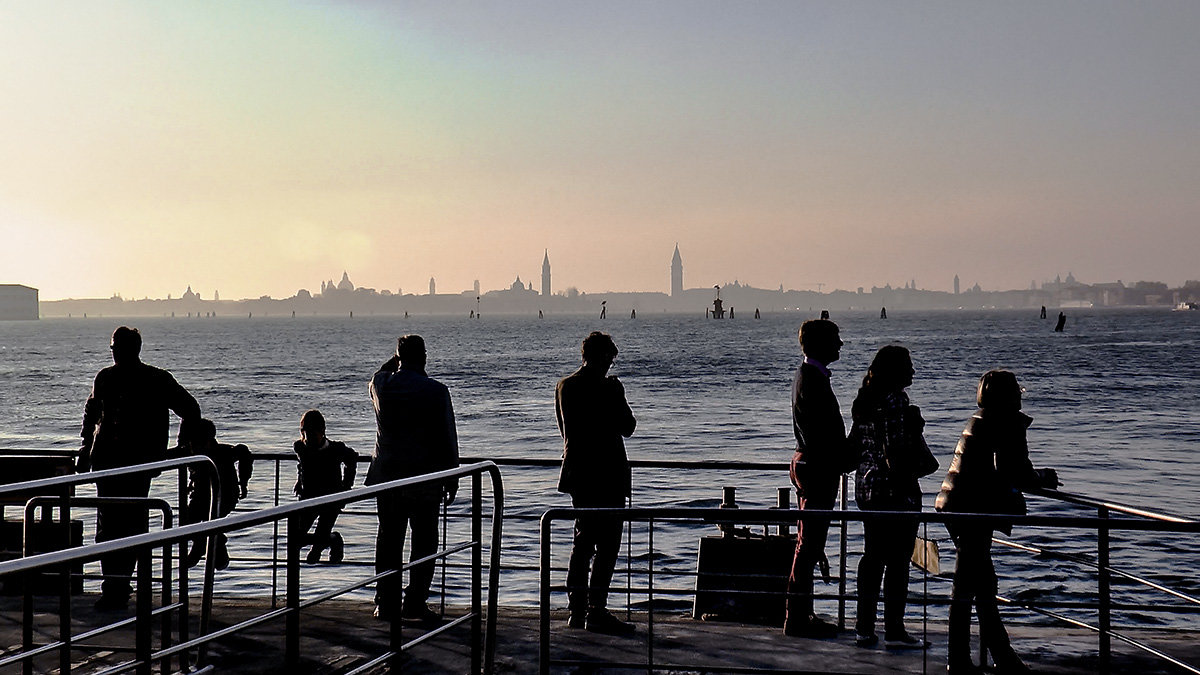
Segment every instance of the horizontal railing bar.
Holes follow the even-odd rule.
[[[1036,554],[1067,560],[1099,570],[1102,566],[1080,555],[1050,551],[1019,543],[993,537],[994,542],[1016,549]],[[1104,570],[1110,573],[1142,585],[1168,594],[1190,603],[1200,605],[1200,599],[1169,588],[1155,582],[1134,575],[1116,568],[1108,567]]]
[[[1200,670],[1189,664],[1127,636],[1115,631],[1110,630],[1105,632],[1108,635],[1186,670],[1196,675],[1200,675]],[[1006,605],[1020,607],[1066,623],[1098,633],[1102,632],[1099,627],[1047,610],[1013,601],[1002,596],[997,596],[997,600]]]
[[[152,654],[152,661],[159,660],[173,656],[179,653],[202,645],[208,642],[214,641],[242,630],[262,624],[286,615],[290,610],[286,608],[279,608],[236,624],[225,627],[191,639],[186,642],[180,643]]]
[[[768,673],[775,675],[829,675],[830,670],[803,670],[791,669],[783,670],[758,668],[746,666],[725,666],[706,664],[680,664],[655,662],[652,666],[655,672],[688,672],[711,673],[729,673],[749,675]],[[643,662],[615,661],[589,661],[574,659],[557,659],[549,661],[551,665],[590,669],[600,666],[618,669],[639,670],[647,670],[647,664]],[[858,671],[837,671],[837,675],[871,675]]]
[[[1132,506],[1060,491],[1055,489],[1037,488],[1025,489],[1026,493],[1087,507],[1094,508],[1105,508],[1112,512],[1169,522],[1191,522],[1190,519],[1164,513],[1151,511]]]
[[[1160,521],[1114,520],[1095,517],[1040,515],[1026,515],[1022,516],[991,514],[915,511],[911,512],[831,510],[727,509],[686,507],[628,508],[592,508],[584,509],[555,507],[547,510],[542,517],[543,522],[574,519],[580,516],[614,516],[626,521],[652,521],[657,525],[662,521],[701,521],[768,524],[786,523],[815,518],[828,518],[834,522],[889,521],[916,521],[930,523],[968,523],[1001,526],[1048,527],[1082,529],[1099,529],[1200,534],[1200,521]]]
[[[486,463],[477,463],[433,473],[395,480],[299,501],[241,514],[232,514],[224,517],[158,532],[148,533],[70,549],[45,553],[0,563],[0,575],[32,571],[44,566],[93,560],[112,553],[147,547],[160,548],[165,544],[247,528],[284,519],[293,515],[370,498],[403,487],[467,476],[486,468]],[[138,466],[155,468],[159,465],[180,466],[172,463],[185,460],[170,460]],[[25,484],[29,485],[60,479],[46,479]],[[106,471],[89,474],[103,477]],[[211,466],[212,462],[205,457],[204,461]]]
[[[389,651],[345,673],[345,675],[360,675],[371,671],[384,665],[397,655],[396,653]]]
[[[136,621],[136,617],[129,617],[119,621],[88,631],[72,638],[72,646],[79,649],[94,650],[102,649],[112,651],[132,651],[133,647],[79,644],[85,641],[131,624]],[[42,645],[30,650],[9,655],[0,658],[0,667],[37,657],[62,647],[64,642],[60,640]],[[182,603],[176,602],[153,610],[151,616],[156,616],[182,608]]]

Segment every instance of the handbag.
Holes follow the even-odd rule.
[[[899,457],[889,455],[885,457],[889,470],[899,474],[909,475],[918,478],[932,474],[939,469],[940,464],[928,446],[923,436],[924,421],[917,406],[910,405],[906,411],[905,418],[905,435],[909,441],[906,445],[906,451]]]

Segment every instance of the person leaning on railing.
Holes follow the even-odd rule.
[[[993,369],[982,376],[977,389],[978,410],[967,423],[936,501],[937,510],[946,512],[1023,515],[1027,512],[1022,490],[1035,487],[1055,488],[1060,485],[1055,469],[1034,469],[1028,455],[1026,431],[1033,420],[1020,411],[1022,390],[1013,372]],[[953,675],[982,673],[970,660],[970,611],[973,602],[979,617],[980,637],[999,673],[1025,673],[1030,671],[1012,648],[996,607],[997,579],[991,556],[993,525],[958,522],[946,524],[958,551],[951,598],[949,622],[948,671]],[[994,528],[1011,534],[1010,525]]]

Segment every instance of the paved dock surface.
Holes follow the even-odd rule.
[[[655,613],[653,649],[655,661],[667,665],[653,672],[683,674],[721,672],[721,668],[754,669],[794,673],[944,673],[946,644],[944,623],[929,623],[925,628],[930,650],[861,649],[854,645],[852,631],[827,641],[785,637],[780,629],[747,624],[695,620],[679,612]],[[283,619],[278,619],[222,640],[209,650],[214,672],[331,674],[345,672],[386,650],[389,625],[372,617],[372,604],[353,600],[334,600],[305,611],[302,618],[301,663],[295,667],[284,666]],[[642,666],[604,667],[563,664],[554,666],[552,673],[621,673],[646,672],[648,624],[645,612],[632,615],[639,631],[630,638],[608,637],[566,627],[563,611],[554,613],[551,655],[556,661],[615,662]],[[1011,625],[1011,633],[1017,650],[1038,673],[1089,674],[1098,672],[1097,636],[1089,631],[1049,626]],[[536,673],[538,664],[538,614],[535,608],[501,608],[497,625],[496,671],[500,673]],[[470,672],[469,631],[464,624],[419,645],[405,655],[401,673],[455,674]],[[132,629],[122,629],[98,641],[99,649],[74,651],[75,672],[93,672],[131,657],[111,647],[133,644]],[[1137,630],[1131,632],[1140,639],[1192,664],[1200,663],[1200,632]],[[1112,673],[1162,674],[1184,672],[1114,641]],[[217,598],[214,611],[214,630],[269,610],[268,599]],[[6,654],[21,643],[20,600],[0,597],[0,646]],[[97,613],[92,609],[93,595],[73,599],[73,622],[76,632],[122,618],[122,613]],[[56,600],[39,599],[34,625],[39,643],[57,637]],[[58,673],[56,655],[39,658],[36,673]],[[922,627],[919,617],[910,618],[910,630],[917,633]],[[405,640],[421,634],[419,629],[404,628]],[[448,617],[462,614],[461,608],[448,608]],[[21,672],[16,665],[1,672]]]

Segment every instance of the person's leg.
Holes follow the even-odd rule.
[[[857,583],[857,597],[856,632],[859,636],[866,637],[874,635],[879,591],[883,574],[887,543],[889,539],[889,523],[879,521],[863,520],[864,533],[863,553],[858,566]],[[885,600],[885,619],[887,609]]]
[[[885,540],[884,615],[885,636],[900,637],[907,633],[904,622],[909,586],[910,564],[918,527],[917,520],[887,522],[888,530],[884,534]]]
[[[1011,666],[1014,671],[1021,662],[1011,646],[1009,637],[1000,617],[996,597],[998,589],[997,577],[991,555],[991,532],[989,529],[986,542],[980,545],[985,547],[980,563],[979,584],[976,599],[976,609],[979,620],[980,639],[996,665],[1002,667]]]
[[[589,612],[606,610],[609,590],[619,553],[624,522],[618,518],[599,518],[594,525],[595,556],[592,562],[587,601]],[[618,496],[605,500],[604,508],[620,508],[624,505],[622,497]]]
[[[377,496],[378,524],[375,557],[375,570],[377,575],[394,569],[396,572],[377,582],[375,603],[381,612],[399,612],[402,595],[402,575],[399,571],[403,565],[402,552],[408,524],[408,516],[395,490]]]
[[[148,532],[148,512],[145,506],[115,505],[98,507],[96,543],[115,540]],[[101,566],[104,579],[101,586],[102,596],[114,603],[125,603],[132,591],[131,581],[137,558],[129,552],[119,552],[101,558]],[[97,482],[97,494],[101,497],[145,497],[149,494],[150,476],[123,476]]]
[[[785,632],[791,633],[804,632],[806,627],[815,627],[820,634],[831,633],[837,629],[814,619],[814,594],[813,573],[814,567],[823,556],[830,522],[829,516],[814,516],[801,519],[797,525],[797,546],[788,583],[788,601],[785,619]],[[799,502],[800,510],[831,510],[834,504],[838,487],[836,477],[822,477],[806,480]]]
[[[956,561],[949,613],[948,642],[948,660],[951,667],[971,666],[970,647],[970,620],[973,602],[981,592],[980,583],[984,567],[990,565],[990,539],[991,533],[990,529],[959,525],[947,526],[956,546]]]
[[[566,582],[568,597],[568,606],[571,616],[583,620],[588,608],[588,579],[596,549],[596,527],[595,518],[580,517],[574,522],[573,546],[569,557]],[[596,506],[585,497],[573,495],[572,504],[574,508],[588,508]]]
[[[312,535],[314,546],[319,546],[323,549],[329,546],[332,531],[335,523],[341,511],[340,507],[333,507],[314,514],[316,521],[316,527]]]
[[[410,562],[436,553],[438,549],[439,499],[420,498],[408,501],[407,507],[412,534]],[[424,609],[429,593],[435,569],[435,561],[430,560],[411,568],[409,585],[405,591],[404,604],[406,608]]]

